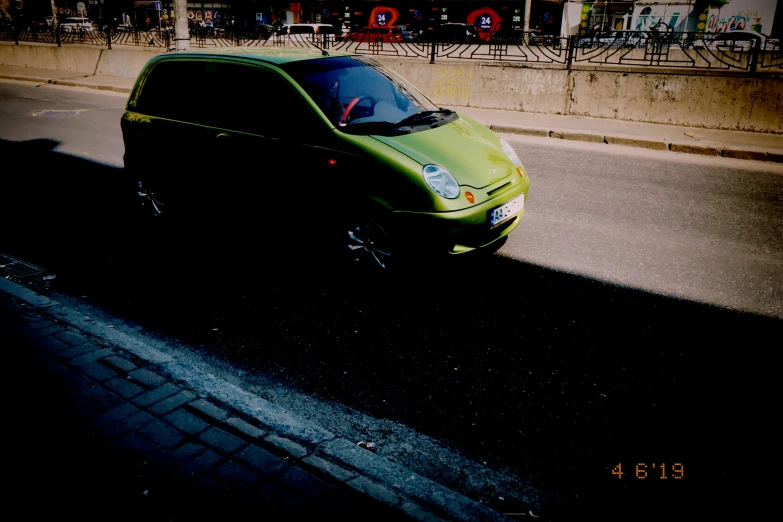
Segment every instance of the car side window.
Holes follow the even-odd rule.
[[[212,96],[222,101],[220,106],[215,108],[215,126],[231,130],[271,137],[282,138],[306,135],[313,130],[313,125],[317,125],[317,120],[305,101],[291,85],[275,72],[261,67],[230,63],[219,63],[217,69],[219,84],[215,86]]]
[[[319,123],[301,96],[283,79],[272,71],[250,65],[202,60],[171,60],[155,65],[145,81],[135,107],[136,111],[146,115],[270,137],[283,137],[308,134]]]
[[[158,63],[152,69],[145,80],[135,106],[136,111],[150,116],[206,125],[212,125],[212,112],[204,106],[204,93],[213,93],[216,80],[216,65],[207,61],[185,60],[172,60]]]

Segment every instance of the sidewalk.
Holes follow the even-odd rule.
[[[0,277],[0,338],[13,359],[6,370],[20,377],[11,407],[18,410],[19,430],[8,425],[12,438],[11,477],[20,477],[17,487],[24,487],[25,512],[61,516],[73,515],[84,520],[197,520],[254,516],[267,520],[331,519],[345,521],[390,520],[502,521],[511,519],[334,434],[247,391],[242,405],[231,407],[219,399],[231,385],[145,342],[143,335],[129,335],[71,309],[7,278]]]
[[[479,121],[497,132],[582,141],[599,144],[613,144],[684,153],[783,163],[783,135],[775,134],[709,129],[575,116],[553,115],[467,107],[453,107],[458,111]],[[129,93],[136,78],[77,74],[68,72],[20,67],[0,66],[0,78],[98,89]]]

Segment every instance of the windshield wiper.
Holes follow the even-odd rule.
[[[454,111],[447,109],[441,109],[435,110],[423,111],[412,115],[401,120],[394,125],[397,127],[408,126],[422,121],[435,115],[442,115],[446,116],[450,115],[454,113]]]
[[[456,113],[448,109],[438,109],[440,110],[424,111],[411,115],[396,123],[385,121],[370,121],[351,123],[341,127],[342,131],[351,134],[374,134],[388,136],[393,136],[407,133],[406,128],[427,120],[435,116],[449,116]]]

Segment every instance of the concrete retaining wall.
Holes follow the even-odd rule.
[[[0,48],[0,65],[5,65],[65,71],[71,71],[75,73],[94,74],[96,66],[101,54],[101,49],[97,47],[93,48],[87,47],[58,47],[54,45],[15,45],[11,43],[1,43]]]
[[[570,91],[567,102],[567,114],[636,121],[714,128],[783,133],[783,80],[777,79],[626,73],[601,73],[582,71],[572,71],[570,75]]]
[[[783,79],[641,72],[617,72],[523,67],[487,62],[455,62],[430,64],[425,60],[380,57],[379,60],[408,79],[438,104],[445,106],[462,106],[553,114],[577,115],[633,121],[693,126],[721,129],[766,132],[783,134]],[[0,64],[90,74],[135,77],[148,60],[163,51],[159,49],[130,48],[104,49],[86,47],[25,44],[19,46],[3,42],[0,46]]]
[[[106,49],[101,54],[95,70],[95,75],[103,75],[127,77],[136,77],[149,59],[161,53],[161,50],[131,49],[114,49],[110,50]]]
[[[2,42],[0,46],[0,65],[5,65],[74,72],[78,74],[119,76],[124,77],[135,77],[147,61],[154,56],[161,53],[161,49],[129,48],[122,48],[109,50],[94,46],[66,46],[60,47],[44,44],[17,44]]]
[[[408,79],[437,103],[444,106],[464,106],[554,114],[576,115],[632,121],[692,126],[720,129],[783,133],[783,79],[704,75],[700,76],[664,73],[592,71],[533,68],[483,63],[459,63],[431,64],[421,61],[381,58],[382,62]]]

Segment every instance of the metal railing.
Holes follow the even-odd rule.
[[[719,41],[709,34],[662,32],[616,32],[586,36],[544,35],[534,32],[515,31],[502,33],[482,32],[471,35],[467,34],[458,41],[453,38],[437,40],[432,34],[403,39],[401,35],[391,33],[340,35],[289,35],[260,32],[251,28],[236,30],[198,28],[191,32],[191,48],[211,48],[233,46],[269,46],[310,47],[327,50],[390,57],[426,59],[432,63],[465,60],[493,61],[570,69],[582,66],[617,66],[639,68],[669,68],[699,71],[708,70],[755,74],[783,72],[783,54],[779,41],[730,39],[727,32]],[[165,28],[148,30],[129,28],[60,31],[56,33],[50,28],[28,28],[16,30],[9,26],[0,26],[0,40],[64,44],[125,45],[162,48],[173,51],[173,32]]]

